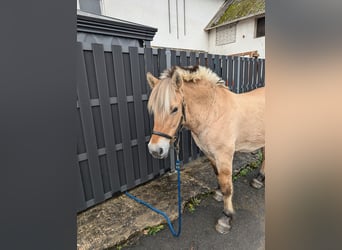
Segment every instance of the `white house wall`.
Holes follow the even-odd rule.
[[[236,42],[222,45],[216,45],[216,29],[210,30],[209,35],[209,47],[208,52],[214,54],[222,54],[227,55],[240,53],[257,50],[261,58],[265,58],[265,37],[255,38],[255,28],[256,24],[254,18],[251,18],[238,22],[236,29]]]
[[[127,0],[123,1],[115,0],[103,0],[102,4],[103,15],[117,18],[157,28],[159,29],[151,43],[152,46],[176,48],[208,51],[208,35],[203,29],[209,22],[225,0],[148,0],[144,1],[140,0]],[[170,1],[170,22],[169,24],[168,3]],[[178,26],[177,23],[177,3],[178,5]],[[185,4],[185,21],[184,18],[184,2]]]

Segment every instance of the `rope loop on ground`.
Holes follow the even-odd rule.
[[[169,228],[171,232],[174,237],[179,237],[181,232],[182,217],[181,214],[182,205],[181,196],[181,187],[180,168],[180,162],[177,158],[176,162],[176,166],[175,168],[177,172],[177,176],[178,196],[178,232],[175,231],[169,217],[168,217],[166,213],[154,207],[150,204],[138,198],[127,192],[124,193],[128,196],[128,197],[145,206],[149,208],[153,211],[163,216],[166,220]]]

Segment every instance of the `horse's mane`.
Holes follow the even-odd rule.
[[[171,78],[177,71],[185,84],[193,83],[196,84],[202,80],[208,84],[214,85],[218,85],[221,87],[225,87],[223,80],[214,73],[211,69],[201,66],[196,65],[196,66],[185,67],[175,66],[165,70],[162,72],[159,78],[162,81],[156,86],[152,92],[148,102],[148,109],[151,114],[157,112],[161,116],[168,114],[170,111],[171,106],[171,102],[176,96],[176,88],[171,82]]]
[[[184,82],[192,82],[196,83],[196,82],[201,80],[205,80],[213,84],[217,84],[220,80],[221,78],[216,75],[218,74],[214,73],[211,69],[201,66],[197,65],[193,66],[185,67],[175,66],[174,66],[169,69],[163,70],[165,71],[161,74],[160,79],[172,78],[173,74],[177,71],[182,78]]]

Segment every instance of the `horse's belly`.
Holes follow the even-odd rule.
[[[235,151],[242,152],[252,152],[265,146],[265,144],[263,143],[256,144],[254,143],[241,143],[243,144],[236,145]]]
[[[264,137],[260,135],[260,136],[245,138],[242,141],[241,139],[236,141],[235,146],[235,151],[244,152],[252,152],[265,146],[265,142]]]

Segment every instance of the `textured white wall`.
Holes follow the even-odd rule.
[[[170,0],[171,32],[169,30],[168,4],[168,0],[148,0],[144,1],[138,0],[103,0],[103,15],[109,16],[158,28],[158,31],[150,45],[154,46],[186,49],[201,50],[208,51],[208,33],[204,31],[204,28],[222,5],[225,0]],[[178,33],[177,30],[177,21],[176,4],[178,1]],[[185,4],[185,30],[184,27],[184,2]]]
[[[265,37],[255,38],[255,27],[256,23],[254,18],[250,18],[245,20],[238,22],[236,29],[236,42],[228,44],[220,45],[216,45],[216,29],[210,30],[209,37],[209,47],[208,52],[214,54],[222,54],[226,55],[240,53],[244,52],[257,50],[261,58],[265,58]]]
[[[199,50],[206,51],[213,54],[222,54],[227,55],[257,50],[261,58],[265,58],[265,37],[255,38],[255,19],[253,18],[241,21],[237,24],[236,37],[236,42],[224,45],[216,46],[216,28],[205,33],[204,28],[222,5],[225,0],[170,0],[170,10],[171,32],[169,30],[168,4],[168,0],[148,0],[144,1],[138,0],[101,0],[101,6],[102,14],[107,16],[121,19],[157,28],[159,29],[150,45],[154,46],[183,49]],[[178,1],[178,33],[177,30],[177,21],[176,4]],[[184,25],[184,2],[185,4],[185,28]],[[79,8],[79,0],[77,0],[77,8]]]

